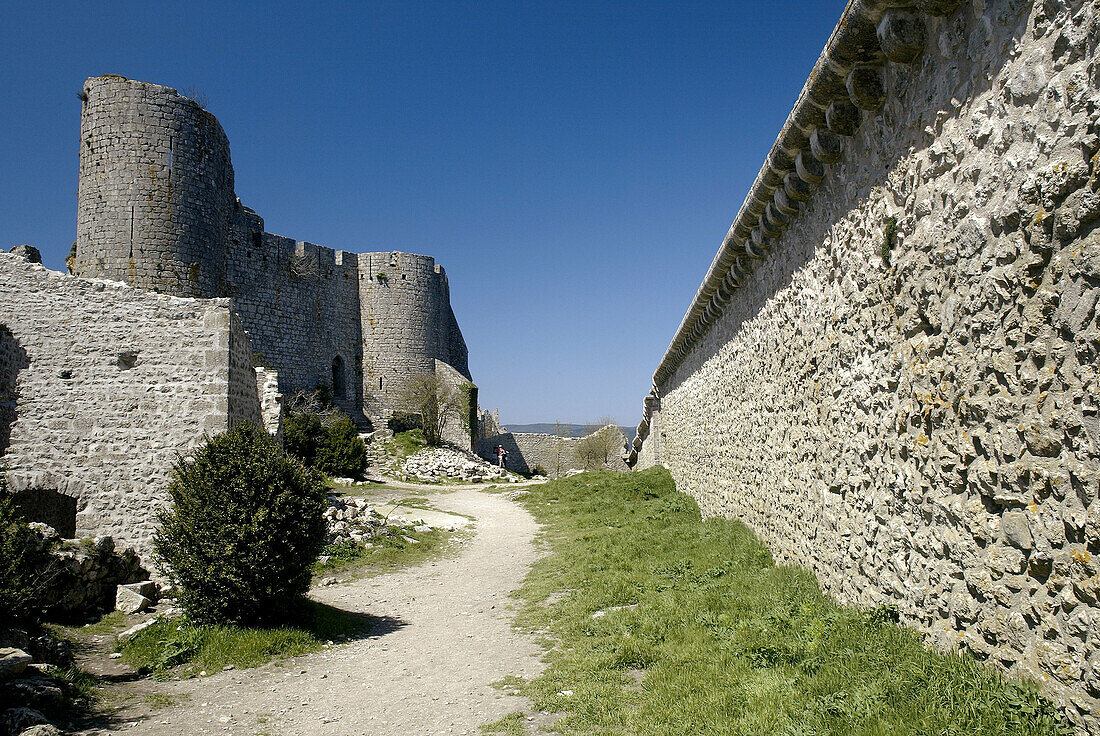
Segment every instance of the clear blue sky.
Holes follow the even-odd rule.
[[[845,3],[840,0],[760,0],[756,2],[308,3],[5,2],[0,36],[0,246],[36,245],[50,268],[61,269],[75,232],[80,87],[85,77],[113,73],[202,93],[230,139],[238,197],[264,217],[268,231],[350,251],[399,250],[433,255],[450,275],[453,307],[470,348],[470,364],[484,407],[500,407],[503,422],[584,421],[609,414],[623,424],[637,423],[652,374]]]

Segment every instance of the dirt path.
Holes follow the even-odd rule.
[[[432,503],[441,509],[475,517],[475,535],[457,555],[403,571],[316,590],[313,597],[342,609],[378,617],[370,637],[257,669],[221,672],[205,678],[157,684],[156,689],[182,704],[154,712],[145,720],[119,723],[109,731],[93,731],[88,734],[219,734],[299,736],[417,736],[429,734],[477,734],[481,725],[523,708],[527,704],[488,685],[508,675],[531,676],[541,668],[533,638],[516,633],[510,625],[515,607],[507,595],[518,588],[537,555],[533,540],[538,528],[531,516],[506,496],[465,488],[448,488],[446,493],[432,494]],[[414,486],[427,496],[432,487]]]

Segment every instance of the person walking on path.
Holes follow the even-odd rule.
[[[505,468],[505,459],[508,453],[499,443],[496,447],[495,451],[498,457],[498,463],[500,468]]]

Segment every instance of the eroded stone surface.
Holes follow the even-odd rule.
[[[904,623],[917,627],[939,645],[964,647],[983,659],[1044,683],[1080,725],[1100,734],[1100,409],[1097,380],[1100,333],[1096,307],[1100,286],[1098,67],[1100,12],[1094,2],[967,3],[946,19],[929,21],[926,52],[914,66],[885,65],[887,100],[880,115],[866,118],[820,186],[713,322],[671,375],[658,381],[659,406],[649,419],[639,465],[667,462],[680,488],[695,495],[706,513],[740,517],[765,539],[780,561],[811,567],[827,590],[841,600],[866,606],[896,602]]]

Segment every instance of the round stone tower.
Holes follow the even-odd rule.
[[[114,74],[88,79],[83,87],[79,165],[76,275],[119,280],[140,287],[181,296],[210,297],[222,295],[229,224],[236,205],[228,139],[214,116],[193,100],[163,86],[130,80]]]
[[[363,383],[365,408],[376,416],[385,416],[399,408],[401,390],[409,376],[420,373],[434,373],[436,359],[447,363],[468,378],[467,349],[450,306],[448,281],[444,270],[429,256],[396,252],[361,254],[359,260],[363,339]]]

